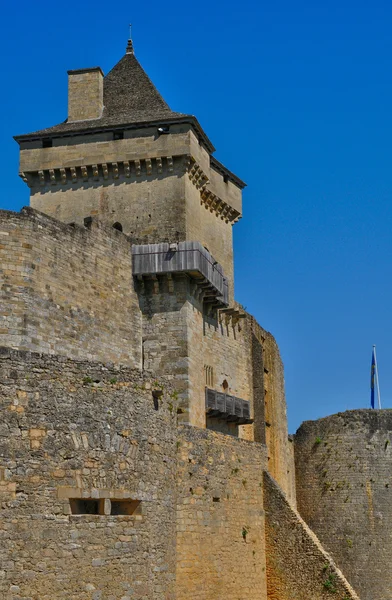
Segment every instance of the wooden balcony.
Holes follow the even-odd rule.
[[[206,411],[208,416],[223,419],[229,422],[234,422],[240,425],[253,423],[253,420],[250,416],[250,402],[206,387],[205,391]]]
[[[228,283],[221,266],[199,242],[181,242],[172,244],[167,243],[140,245],[132,245],[133,267],[133,275],[139,278],[164,274],[187,273],[197,284],[204,302],[220,308],[228,306]]]

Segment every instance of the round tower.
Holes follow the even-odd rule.
[[[362,600],[384,600],[391,597],[392,585],[392,572],[390,566],[392,548],[392,410],[352,410],[315,421],[308,421],[302,424],[295,436],[295,455],[298,511],[333,557]]]

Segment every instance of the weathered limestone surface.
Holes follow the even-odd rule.
[[[253,318],[253,333],[262,344],[264,356],[264,389],[265,419],[266,425],[265,432],[268,451],[268,470],[295,506],[294,461],[291,445],[288,438],[287,419],[287,411],[285,398],[283,365],[275,338],[269,333],[264,331]]]
[[[26,208],[20,213],[0,211],[0,307],[0,345],[26,350],[38,351],[94,360],[113,361],[139,367],[141,363],[141,317],[132,276],[132,264],[129,240],[119,232],[111,228],[106,229],[93,222],[91,229],[66,225],[32,209]]]
[[[266,446],[190,426],[176,426],[177,393],[167,377],[158,381],[129,368],[83,361],[77,362],[61,357],[18,352],[3,348],[0,354],[0,524],[0,595],[8,600],[31,598],[42,600],[118,600],[126,598],[178,600],[220,598],[266,600],[266,588],[262,470],[266,464]],[[141,502],[138,514],[127,516],[70,514],[70,498],[133,499]]]
[[[392,573],[390,568],[392,548],[392,534],[390,525],[392,520],[392,410],[355,410],[341,413],[315,421],[308,421],[302,424],[295,436],[295,450],[298,510],[361,596],[362,600],[385,600],[392,596]]]
[[[68,117],[69,121],[80,121],[90,119],[97,119],[102,116],[103,106],[103,73],[99,67],[88,69],[84,69],[68,72]]]
[[[266,585],[264,529],[263,490],[262,472],[266,462],[266,450],[264,446],[218,433],[182,425],[179,430],[177,521],[177,572],[176,587],[178,600],[209,600],[213,599],[242,600],[266,600]]]
[[[277,484],[268,473],[264,471],[264,502],[265,506],[267,577],[268,600],[329,600],[332,596],[338,600],[359,600],[358,596],[344,577],[331,558],[325,551],[317,538],[294,509]]]
[[[2,348],[0,358],[0,597],[9,600],[32,598],[36,600],[71,600],[174,599],[176,553],[176,432],[175,395],[168,381],[158,382],[136,370],[87,362],[75,362],[64,358],[10,351]],[[130,498],[141,501],[141,514],[128,516],[70,515],[69,497]],[[157,399],[152,396],[153,389],[164,392]]]

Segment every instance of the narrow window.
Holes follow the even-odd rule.
[[[123,231],[123,228],[121,224],[122,223],[116,222],[113,224],[113,228],[121,232]]]
[[[213,367],[212,367],[208,365],[204,365],[205,381],[205,385],[208,387],[213,388],[214,384]]]
[[[104,515],[104,501],[97,499],[70,499],[71,514]]]
[[[228,393],[229,389],[229,385],[226,379],[222,382],[222,388],[224,392],[224,393]]]
[[[140,501],[136,500],[111,500],[111,515],[126,515],[141,514],[141,505]]]

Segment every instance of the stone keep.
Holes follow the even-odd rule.
[[[333,592],[339,600],[359,598],[296,510],[294,439],[288,438],[282,361],[275,340],[234,299],[232,227],[242,214],[241,195],[245,183],[214,158],[214,147],[194,116],[171,111],[138,62],[130,40],[124,56],[105,77],[100,67],[68,71],[68,119],[59,125],[15,138],[20,146],[20,175],[30,188],[31,204],[19,213],[0,211],[1,294],[0,363],[0,595],[8,600],[268,600],[327,600]],[[312,466],[306,471],[298,467],[301,505],[306,513],[306,477]],[[326,536],[339,566],[345,563]],[[320,521],[309,513],[321,533]]]

